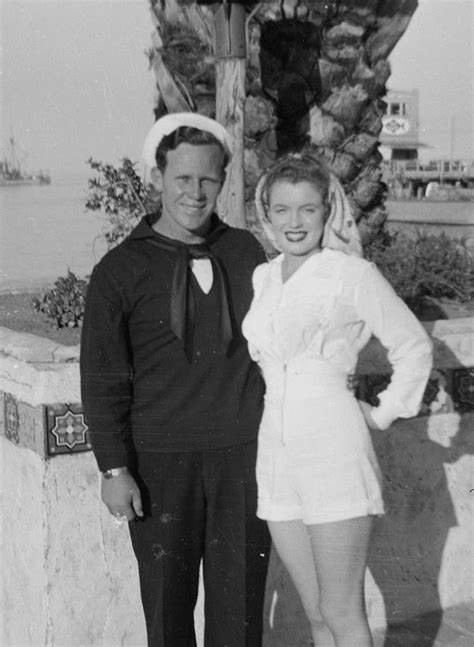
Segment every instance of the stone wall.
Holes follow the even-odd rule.
[[[50,341],[0,328],[0,433],[2,488],[2,589],[0,603],[3,615],[0,643],[6,646],[57,647],[145,645],[145,631],[139,596],[137,572],[126,526],[117,524],[100,502],[98,471],[88,442],[87,425],[80,406],[78,347],[62,347]],[[377,522],[370,556],[366,590],[371,627],[381,628],[416,614],[473,600],[472,565],[474,416],[474,352],[472,346],[472,321],[466,319],[426,324],[435,346],[435,369],[425,396],[423,414],[412,420],[398,420],[389,431],[374,434],[374,443],[384,475],[384,495],[388,513]],[[265,647],[288,647],[308,638],[308,628],[296,593],[276,555],[272,555],[267,591],[265,627]],[[386,382],[388,369],[382,347],[371,343],[360,360],[361,391],[370,401]],[[202,645],[202,591],[196,612],[199,640]]]

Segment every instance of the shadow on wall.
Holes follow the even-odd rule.
[[[410,629],[416,634],[423,633],[423,647],[433,647],[442,621],[443,614],[439,586],[443,558],[450,529],[459,525],[448,486],[445,465],[456,461],[465,453],[473,453],[472,438],[468,438],[468,420],[460,417],[460,425],[449,446],[444,447],[429,437],[427,426],[411,437],[410,431],[397,435],[397,429],[390,433],[388,439],[374,438],[374,444],[384,477],[384,499],[387,513],[376,524],[369,560],[369,568],[383,596],[387,621],[385,647],[403,644],[396,638]],[[423,615],[429,613],[429,622],[423,623]]]
[[[433,647],[442,621],[442,600],[440,596],[440,578],[443,559],[450,529],[459,525],[449,489],[445,466],[454,463],[464,455],[474,453],[474,439],[469,426],[469,416],[456,416],[457,426],[441,433],[433,432],[434,416],[421,416],[411,421],[399,421],[389,431],[373,433],[373,441],[383,475],[383,491],[386,513],[376,521],[368,563],[369,570],[382,596],[387,623],[384,647],[393,647],[409,644],[405,640],[410,633],[417,634],[417,647]],[[265,647],[284,647],[311,644],[309,626],[296,591],[282,563],[273,550],[270,567],[265,614]],[[424,411],[436,410],[439,394],[430,381],[425,396]],[[458,367],[460,362],[443,343],[442,353],[447,366]],[[445,412],[454,411],[449,396],[441,411]],[[455,581],[457,574],[450,574],[450,580]],[[443,371],[435,370],[433,374],[439,376]]]

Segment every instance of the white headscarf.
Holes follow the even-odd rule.
[[[330,210],[325,224],[321,246],[336,250],[359,257],[363,257],[362,246],[359,234],[348,199],[337,177],[330,172],[330,181],[328,199]],[[267,216],[265,205],[268,199],[263,194],[268,174],[267,171],[260,179],[256,187],[255,200],[257,220],[271,244],[280,252],[269,220]],[[288,155],[288,162],[292,157],[298,159],[298,154]]]
[[[212,134],[224,147],[230,158],[232,154],[233,146],[233,138],[223,126],[214,120],[197,113],[189,112],[183,112],[181,113],[171,113],[164,116],[157,120],[146,136],[143,148],[142,156],[147,166],[151,169],[156,166],[156,150],[162,139],[176,130],[181,127],[192,127]]]

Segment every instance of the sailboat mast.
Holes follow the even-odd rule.
[[[10,165],[11,167],[10,172],[15,172],[19,173],[20,170],[16,154],[16,147],[14,137],[12,132],[10,135],[9,141],[10,145]]]

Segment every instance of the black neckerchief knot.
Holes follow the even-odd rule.
[[[215,240],[229,227],[220,221],[203,244],[188,244],[172,239],[167,238],[155,232],[154,235],[146,238],[148,242],[161,249],[175,252],[176,258],[172,279],[170,301],[170,326],[172,331],[183,344],[188,361],[192,360],[192,351],[188,342],[194,326],[192,309],[188,308],[189,294],[189,286],[188,273],[190,261],[194,259],[209,259],[212,265],[214,280],[220,312],[219,323],[219,336],[221,349],[223,354],[227,353],[229,345],[234,336],[225,272],[223,265],[220,259],[214,255],[209,246]]]

